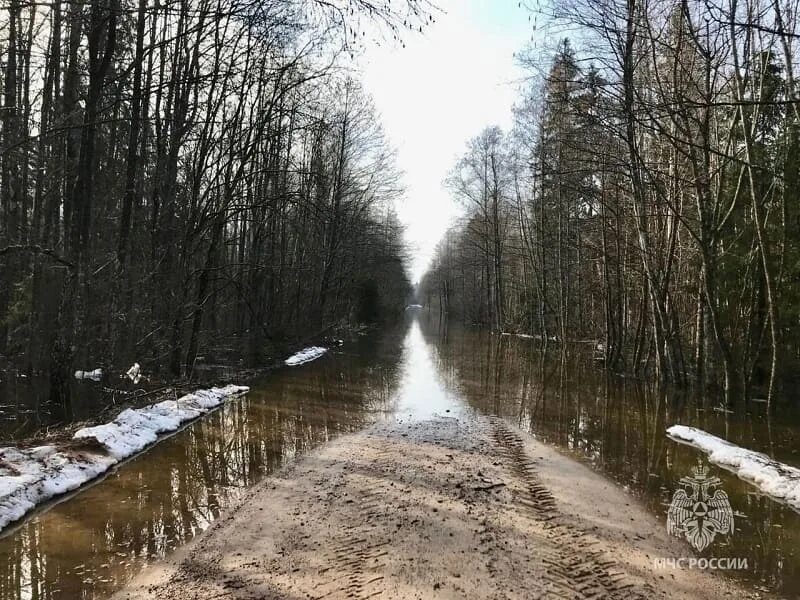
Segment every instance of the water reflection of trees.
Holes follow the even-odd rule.
[[[665,436],[666,427],[679,422],[700,427],[741,445],[763,451],[779,459],[797,462],[792,441],[800,430],[791,416],[779,423],[770,422],[756,413],[739,415],[715,411],[711,400],[646,382],[611,376],[591,364],[591,353],[566,364],[539,351],[536,341],[448,327],[422,317],[422,329],[444,381],[453,389],[457,389],[469,405],[481,412],[503,416],[539,438],[587,461],[631,491],[653,512],[663,519],[679,478],[690,474],[700,455],[692,449],[672,442]],[[754,488],[725,471],[712,466],[713,474],[720,477],[737,513],[736,532],[729,540],[714,543],[713,556],[747,557],[752,570],[743,575],[785,593],[800,593],[800,514],[756,493]]]
[[[31,377],[15,377],[15,373],[3,373],[3,380],[0,380],[0,439],[7,441],[35,436],[47,428],[55,425],[66,424],[91,418],[106,407],[108,401],[103,399],[102,384],[88,381],[79,381],[71,380],[60,389],[54,389],[49,379],[41,376]]]
[[[399,351],[397,340],[367,340],[352,354],[310,365],[301,371],[283,372],[271,376],[244,398],[227,405],[118,469],[101,483],[31,519],[0,540],[0,599],[32,598],[41,599],[105,598],[139,571],[144,560],[165,555],[206,528],[241,497],[243,491],[265,475],[281,467],[287,460],[337,435],[358,430],[387,409],[397,384]]]

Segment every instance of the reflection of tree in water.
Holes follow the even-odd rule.
[[[433,353],[445,383],[462,394],[466,403],[484,413],[502,415],[546,443],[553,444],[586,461],[631,491],[653,512],[663,519],[679,478],[690,473],[700,454],[691,448],[670,441],[665,434],[666,427],[679,422],[699,427],[740,445],[768,453],[778,459],[796,463],[792,441],[800,430],[791,414],[779,424],[749,413],[740,415],[714,411],[710,400],[652,383],[613,376],[591,364],[591,354],[562,365],[557,352],[545,355],[534,340],[440,326],[436,319],[421,318],[422,332]],[[717,540],[705,555],[747,557],[751,570],[742,574],[783,592],[800,591],[800,515],[789,508],[755,493],[756,489],[727,472],[712,466],[713,473],[721,478],[737,516],[735,533],[728,540]],[[687,557],[693,551],[686,545]]]
[[[335,436],[360,429],[388,408],[397,386],[400,351],[396,334],[379,338],[368,336],[348,348],[348,353],[311,364],[300,370],[287,370],[270,375],[244,398],[230,403],[128,463],[99,484],[25,522],[0,540],[0,598],[67,599],[105,597],[136,574],[146,559],[164,556],[205,529],[241,496],[242,491],[295,456]]]
[[[100,384],[83,384],[73,381],[62,383],[56,387],[45,377],[17,377],[13,374],[3,374],[0,384],[0,438],[7,442],[35,435],[42,430],[54,425],[68,423],[90,417],[104,407]]]

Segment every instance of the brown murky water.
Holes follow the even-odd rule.
[[[667,509],[681,477],[689,476],[703,453],[671,440],[664,434],[667,427],[679,423],[698,427],[742,446],[760,451],[789,464],[800,465],[800,422],[798,397],[780,399],[785,404],[770,418],[761,403],[729,412],[718,410],[719,399],[694,397],[644,382],[610,376],[591,365],[591,358],[563,367],[560,362],[537,351],[537,341],[448,328],[422,316],[423,333],[442,377],[450,388],[457,389],[466,404],[483,413],[501,415],[540,440],[555,445],[619,482],[666,522]],[[719,538],[700,556],[687,545],[685,556],[746,558],[748,569],[729,574],[745,580],[756,589],[769,590],[790,598],[800,597],[800,513],[757,492],[755,488],[725,470],[709,464],[709,475],[720,477],[735,514],[735,531],[728,539]]]
[[[299,368],[282,370],[255,384],[248,396],[232,401],[126,463],[98,483],[29,518],[0,538],[0,599],[84,599],[107,598],[135,575],[147,561],[163,557],[207,528],[248,487],[302,453],[338,435],[359,430],[384,415],[391,408],[398,377],[401,338],[367,338],[346,347],[334,355]]]
[[[423,313],[404,330],[380,336],[368,336],[304,367],[280,371],[253,385],[249,395],[230,403],[123,465],[99,483],[36,514],[0,538],[0,600],[23,598],[41,599],[106,598],[136,574],[146,562],[164,556],[205,529],[251,485],[295,457],[337,435],[352,432],[388,415],[403,419],[470,412],[502,415],[543,440],[557,445],[622,483],[654,512],[662,517],[678,481],[694,467],[699,453],[665,438],[664,428],[678,422],[695,425],[747,447],[759,449],[791,464],[800,464],[796,440],[800,430],[797,414],[789,412],[768,419],[758,408],[733,414],[715,411],[712,404],[629,380],[609,378],[594,368],[560,365],[544,358],[531,341],[443,327]],[[800,514],[756,493],[752,487],[712,465],[712,473],[721,478],[736,513],[736,532],[728,539],[714,542],[714,556],[747,557],[749,569],[736,576],[794,598],[800,593]]]

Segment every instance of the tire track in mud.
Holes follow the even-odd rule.
[[[593,547],[599,542],[570,522],[561,512],[553,495],[539,480],[534,462],[525,452],[523,439],[514,432],[499,418],[493,418],[491,436],[504,465],[521,484],[519,493],[514,492],[513,502],[522,508],[522,514],[535,520],[550,544],[541,545],[531,552],[530,560],[542,562],[544,569],[542,576],[544,586],[540,598],[650,598],[654,591],[634,583],[617,563],[603,552]]]
[[[223,521],[188,554],[138,580],[120,600],[145,600],[225,598],[364,599],[414,600],[444,598],[483,600],[526,600],[560,598],[746,598],[737,588],[680,578],[682,572],[676,572],[674,581],[648,570],[649,551],[668,552],[670,545],[629,547],[626,535],[635,529],[626,519],[638,513],[623,510],[625,497],[595,478],[580,479],[580,490],[570,489],[574,482],[559,476],[559,468],[574,468],[550,453],[545,464],[529,459],[526,453],[546,453],[502,420],[478,416],[467,421],[432,421],[390,424],[340,441],[306,457],[251,495],[240,512]],[[593,511],[584,496],[608,497],[609,505]],[[619,528],[604,526],[616,518]]]
[[[359,536],[356,530],[351,535],[344,539],[342,543],[334,547],[328,557],[327,563],[331,565],[319,573],[340,572],[340,576],[333,577],[328,584],[318,590],[321,594],[313,597],[320,599],[329,597],[363,599],[379,596],[383,594],[381,583],[385,577],[377,572],[384,566],[380,559],[388,554],[387,546],[389,541],[371,543],[367,538]]]
[[[386,497],[393,491],[371,480],[371,473],[362,471],[358,474],[360,479],[357,499],[353,498],[346,501],[351,510],[346,519],[360,524],[343,527],[343,534],[334,540],[325,556],[326,567],[320,570],[320,575],[329,577],[325,582],[317,587],[315,599],[330,598],[350,598],[357,600],[379,597],[384,595],[382,570],[386,566],[384,559],[388,554],[391,540],[377,538],[373,529],[378,529],[377,520],[385,516],[385,511],[380,509],[387,505]],[[389,455],[382,450],[374,453],[375,463],[370,470],[385,465]]]

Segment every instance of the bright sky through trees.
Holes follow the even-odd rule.
[[[512,105],[517,97],[517,83],[523,73],[515,64],[514,53],[522,50],[531,38],[530,13],[513,0],[440,0],[435,3],[443,12],[435,17],[437,21],[422,34],[406,34],[404,49],[389,43],[367,47],[364,58],[364,86],[373,97],[389,138],[398,150],[398,164],[405,171],[406,199],[397,205],[399,216],[407,227],[407,238],[413,251],[412,280],[418,280],[425,271],[435,246],[453,219],[460,211],[443,186],[443,180],[468,141],[488,125],[511,126]]]

